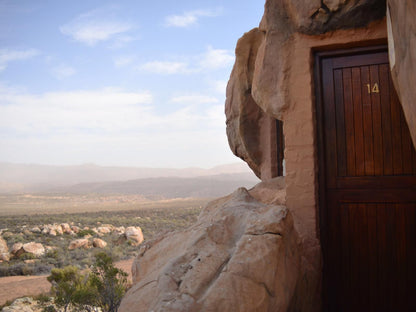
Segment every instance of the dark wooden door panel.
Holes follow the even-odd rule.
[[[369,50],[346,52],[333,56],[325,52],[317,57],[319,86],[317,107],[318,115],[320,179],[321,238],[324,260],[324,311],[416,311],[416,302],[413,298],[416,287],[416,154],[403,113],[391,80],[387,52],[377,48],[375,53]]]

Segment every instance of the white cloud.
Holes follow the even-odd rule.
[[[76,70],[72,67],[65,64],[61,64],[53,68],[52,69],[52,73],[56,78],[61,80],[69,77],[74,75],[76,72]]]
[[[129,92],[114,88],[95,90],[81,90],[36,94],[24,93],[20,90],[8,88],[0,85],[0,147],[1,153],[0,160],[7,161],[69,164],[91,162],[102,164],[151,166],[195,166],[220,164],[235,160],[229,150],[225,133],[225,120],[222,104],[216,104],[213,97],[200,95],[188,95],[176,98],[176,102],[180,100],[186,105],[170,113],[157,112],[152,104],[154,100],[150,92]],[[202,102],[211,102],[215,104],[202,109],[190,104],[192,97]]]
[[[171,75],[169,74],[188,73],[189,71],[188,64],[184,62],[180,62],[160,61],[152,61],[144,64],[139,67],[138,69],[153,73]]]
[[[186,95],[176,96],[171,99],[172,102],[176,103],[180,103],[185,104],[183,103],[192,104],[202,104],[215,103],[219,103],[219,99],[215,97],[211,96],[194,94],[195,95]]]
[[[168,27],[182,27],[182,28],[197,24],[199,18],[202,17],[214,17],[220,15],[222,10],[218,9],[219,10],[197,10],[184,12],[183,14],[179,15],[171,15],[166,17],[165,20],[165,25]]]
[[[83,132],[83,129],[93,128],[97,131],[102,132],[120,131],[136,124],[139,117],[148,111],[148,106],[152,101],[152,95],[148,92],[126,92],[116,89],[108,89],[84,91],[57,92],[45,93],[41,95],[16,93],[11,90],[0,90],[2,99],[0,103],[0,122],[1,126],[13,132],[25,134],[31,136],[42,135],[48,133],[74,133]]]
[[[113,40],[113,44],[117,45],[121,42],[128,42],[134,39],[133,38],[125,34],[133,29],[133,24],[113,18],[107,9],[98,9],[93,11],[80,15],[68,23],[59,28],[62,33],[71,37],[75,40],[83,43],[89,46],[94,46],[99,42]]]
[[[3,71],[7,66],[9,62],[23,60],[29,59],[41,53],[39,51],[34,49],[20,50],[4,49],[0,49],[0,71]]]
[[[213,71],[230,67],[234,61],[234,54],[230,51],[222,49],[215,49],[209,46],[206,52],[202,54],[185,58],[183,61],[164,61],[158,60],[147,62],[136,68],[145,71],[160,74],[189,74]]]
[[[235,58],[233,53],[230,51],[222,49],[215,49],[211,47],[208,47],[208,51],[203,55],[202,56],[199,65],[201,69],[206,69],[213,70],[217,69],[224,68],[233,64]]]

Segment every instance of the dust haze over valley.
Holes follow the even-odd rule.
[[[163,207],[187,204],[198,202],[205,202],[209,199],[226,195],[241,186],[249,188],[259,181],[245,164],[238,163],[219,166],[210,169],[194,168],[175,169],[169,168],[117,167],[105,167],[89,164],[77,166],[55,166],[0,163],[0,215],[44,213],[73,213],[106,210],[126,210],[142,208]]]

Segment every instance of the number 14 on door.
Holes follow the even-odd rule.
[[[372,86],[369,84],[365,84],[367,88],[367,90],[369,94],[372,93],[379,93],[379,88],[378,83],[374,83],[374,85]]]

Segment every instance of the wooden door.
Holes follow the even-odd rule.
[[[404,116],[390,77],[387,51],[384,46],[327,53],[318,53],[316,58],[317,88],[317,111],[319,151],[320,189],[320,221],[323,256],[323,299],[325,311],[416,311],[416,155]]]

